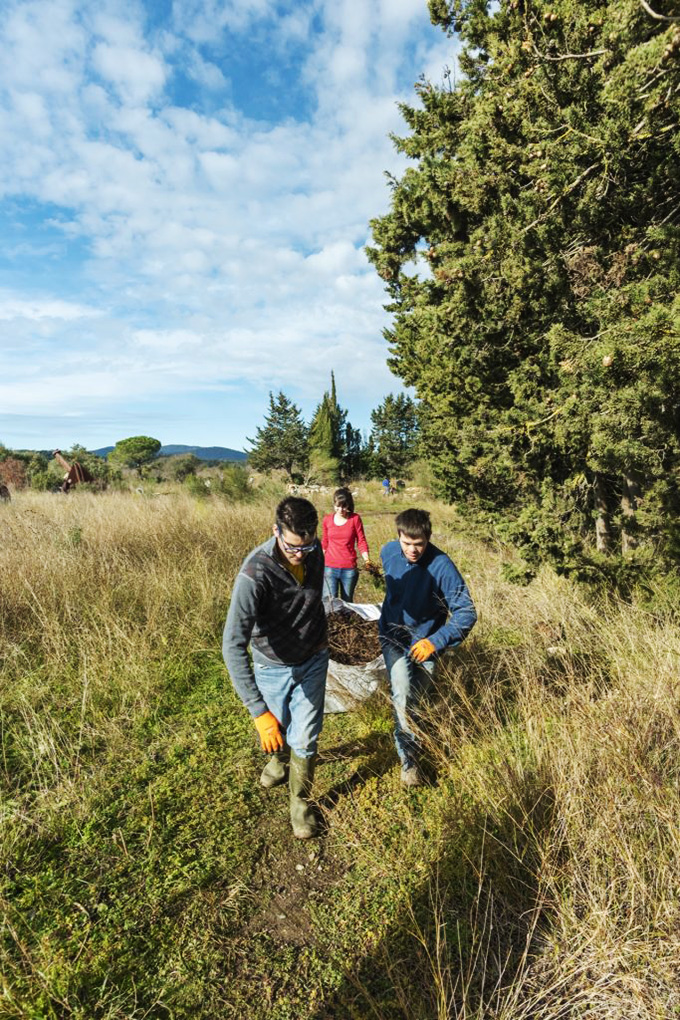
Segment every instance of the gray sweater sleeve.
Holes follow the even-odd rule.
[[[223,657],[231,678],[234,689],[254,719],[267,711],[267,707],[257,687],[248,655],[248,646],[256,618],[257,599],[255,580],[240,572],[234,585],[223,636]]]

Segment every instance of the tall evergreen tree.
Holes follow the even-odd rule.
[[[393,369],[420,397],[423,444],[445,496],[469,498],[514,520],[514,533],[528,555],[549,555],[565,564],[592,527],[599,549],[612,548],[615,537],[626,551],[644,534],[673,539],[677,521],[680,454],[680,159],[680,31],[668,0],[652,5],[634,0],[499,0],[429,0],[432,21],[462,37],[461,81],[441,87],[418,83],[419,107],[401,107],[411,133],[395,144],[416,162],[393,187],[390,213],[372,222],[375,245],[368,253],[387,285],[395,324],[387,332]]]
[[[309,431],[309,461],[310,475],[320,482],[334,484],[339,480],[340,470],[340,446],[336,408],[330,394],[325,393],[313,416]]]
[[[380,473],[391,475],[403,474],[417,455],[419,428],[416,404],[409,396],[389,394],[378,408],[371,412],[372,429],[370,436],[370,442]]]
[[[366,452],[360,429],[355,429],[348,421],[345,423],[342,447],[341,470],[343,479],[350,480],[364,474],[366,470]]]
[[[271,391],[269,397],[269,411],[265,417],[265,425],[257,428],[255,439],[246,440],[253,446],[248,455],[249,462],[253,468],[266,472],[276,469],[284,469],[292,480],[295,470],[302,473],[306,470],[308,459],[308,430],[301,416],[301,410],[280,390],[276,398]]]
[[[325,393],[313,416],[309,431],[309,444],[310,472],[321,481],[332,483],[355,476],[361,469],[361,435],[359,430],[353,428],[347,417],[347,411],[338,404],[334,373],[331,372],[331,389]]]

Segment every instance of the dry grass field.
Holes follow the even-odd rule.
[[[680,1016],[680,639],[676,615],[645,602],[604,600],[545,571],[524,588],[503,581],[501,567],[513,554],[466,531],[449,508],[431,502],[436,543],[449,552],[469,581],[480,622],[464,646],[446,660],[426,725],[432,783],[413,792],[401,790],[385,691],[351,715],[327,716],[315,791],[326,821],[326,833],[311,846],[294,842],[287,826],[285,790],[263,791],[256,784],[261,759],[250,720],[233,695],[219,650],[232,581],[245,553],[270,533],[275,495],[246,504],[192,497],[171,487],[162,495],[76,493],[68,497],[21,493],[0,510],[0,724],[1,835],[0,1018],[100,1020],[272,1018],[276,1020],[559,1020],[657,1020]],[[384,501],[377,485],[359,486],[357,501],[374,557],[393,532],[392,516],[406,497]],[[364,573],[356,600],[379,601],[380,588]]]

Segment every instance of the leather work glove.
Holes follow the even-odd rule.
[[[409,654],[413,660],[419,663],[424,662],[434,654],[436,649],[433,643],[429,639],[425,638],[413,644],[409,650]]]
[[[280,730],[278,721],[271,712],[267,711],[253,720],[259,735],[262,749],[266,752],[272,754],[284,748],[284,741]]]

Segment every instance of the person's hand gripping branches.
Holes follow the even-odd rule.
[[[284,741],[280,729],[278,721],[271,712],[267,711],[253,720],[259,734],[262,750],[268,753],[273,754],[284,748]]]
[[[425,638],[413,644],[409,650],[410,657],[416,662],[421,663],[427,660],[435,653],[436,649],[433,643],[429,639]]]

